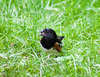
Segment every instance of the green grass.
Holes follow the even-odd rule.
[[[54,76],[59,77],[57,76],[64,77],[99,77],[100,75],[100,52],[99,54],[100,46],[100,1],[98,0],[1,0],[0,3],[0,77],[50,77]],[[57,35],[61,35],[65,36],[63,43],[62,53],[60,53],[59,57],[56,58],[51,56],[47,62],[48,55],[44,53],[44,52],[41,47],[39,41],[41,37],[39,35],[39,31],[44,29],[45,28],[51,28],[55,30],[57,34]],[[11,44],[13,44],[12,48]]]

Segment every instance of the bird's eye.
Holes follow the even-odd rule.
[[[45,29],[44,32],[45,33],[49,33],[49,30]]]
[[[45,32],[47,32],[46,28],[44,31]]]
[[[47,31],[46,29],[46,33],[49,33],[48,29]]]

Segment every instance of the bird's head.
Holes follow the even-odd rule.
[[[39,32],[41,33],[40,36],[53,38],[57,38],[57,36],[54,30],[50,29],[51,28],[47,28]]]

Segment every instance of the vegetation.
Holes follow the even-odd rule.
[[[100,1],[98,0],[1,0],[0,3],[0,76],[3,77],[50,77],[54,76],[59,77],[57,76],[64,77],[99,77],[100,75]],[[39,35],[39,31],[43,30],[45,28],[51,28],[56,31],[57,35],[62,35],[66,37],[63,40],[63,46],[62,51],[56,59],[53,55],[48,60],[48,56],[41,47],[39,42],[41,37]]]

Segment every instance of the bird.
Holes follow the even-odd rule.
[[[57,56],[59,52],[61,52],[62,45],[62,41],[65,36],[57,36],[56,32],[52,29],[48,28],[43,29],[42,32],[41,30],[39,35],[43,37],[40,39],[40,44],[42,48],[43,48],[46,53],[57,54]]]

